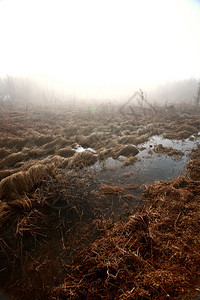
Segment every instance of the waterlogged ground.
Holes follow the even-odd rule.
[[[170,180],[178,176],[185,175],[187,164],[189,160],[189,155],[192,149],[196,148],[200,142],[200,133],[195,137],[192,136],[184,140],[171,140],[164,138],[161,136],[153,136],[148,139],[148,141],[142,144],[138,145],[139,153],[135,156],[136,160],[132,165],[124,166],[125,157],[120,157],[117,159],[109,158],[102,162],[97,162],[90,168],[94,171],[94,176],[98,178],[103,183],[113,185],[118,185],[128,187],[129,185],[136,188],[130,189],[130,193],[137,196],[141,195],[146,185],[150,184],[156,181],[165,180]],[[154,151],[155,147],[161,143],[164,147],[171,147],[175,150],[179,150],[183,152],[183,155],[169,155],[165,153],[157,153]],[[134,200],[133,205],[134,207]]]
[[[137,115],[128,110],[120,113],[120,105],[111,107],[101,106],[92,113],[87,107],[32,108],[31,112],[22,108],[3,108],[0,112],[1,121],[0,128],[1,133],[0,138],[0,289],[8,294],[13,299],[64,299],[69,296],[73,299],[96,299],[93,292],[99,290],[105,295],[109,292],[110,299],[114,298],[112,292],[114,279],[116,289],[121,279],[127,291],[116,290],[117,299],[127,299],[128,295],[134,299],[166,299],[169,292],[171,299],[189,299],[182,296],[192,291],[195,278],[185,287],[181,282],[188,281],[181,277],[190,268],[189,272],[195,276],[198,272],[191,265],[198,266],[197,256],[190,256],[190,246],[197,250],[198,233],[196,229],[197,224],[199,168],[199,150],[193,153],[200,143],[200,112],[198,107],[186,106],[178,106],[172,110],[162,107],[152,109],[136,108]],[[87,262],[79,268],[79,252],[91,246],[92,255],[88,249],[84,255]],[[160,252],[160,266],[148,269],[154,262],[154,257]],[[170,269],[167,263],[170,259],[179,265],[179,271]],[[130,287],[128,282],[132,282],[132,274],[140,279],[135,287]],[[182,278],[174,290],[169,283],[171,279]],[[129,268],[128,261],[138,266],[132,273],[126,273]],[[142,280],[144,270],[148,264],[147,285]],[[87,266],[97,266],[92,277],[88,273]],[[83,274],[68,275],[83,267]],[[176,235],[181,236],[184,246],[174,243],[179,240]],[[165,236],[166,227],[174,233],[170,236]],[[95,244],[100,249],[99,256],[92,260],[96,256]],[[180,271],[184,256],[184,272]],[[170,242],[162,245],[161,241],[165,241],[170,238]],[[143,213],[138,212],[139,206],[144,208]],[[135,228],[130,234],[130,227],[126,223]],[[187,227],[194,231],[187,233]],[[123,274],[129,274],[126,281]],[[128,249],[134,249],[132,255]],[[161,283],[159,278],[166,278]],[[162,239],[158,239],[162,231]],[[68,290],[68,286],[72,286],[72,290]],[[164,197],[168,200],[163,204]],[[186,265],[190,258],[191,264]],[[97,286],[99,281],[103,286]],[[89,280],[94,277],[95,282]],[[135,240],[131,238],[136,234]],[[175,249],[173,254],[170,249]],[[192,216],[186,213],[191,212]],[[102,236],[102,240],[97,239]]]
[[[179,175],[183,175],[186,168],[186,164],[188,161],[191,150],[197,146],[200,142],[200,135],[192,140],[189,138],[185,140],[172,140],[166,139],[161,136],[155,136],[151,137],[148,141],[142,144],[138,145],[139,152],[136,157],[138,159],[130,166],[124,166],[124,157],[120,157],[118,160],[111,158],[106,159],[102,164],[98,162],[91,168],[97,171],[105,171],[105,173],[109,173],[108,178],[116,180],[115,178],[122,179],[123,175],[128,176],[129,173],[131,178],[137,185],[145,184],[149,184],[157,180],[169,180]],[[155,146],[161,144],[165,147],[171,147],[174,149],[183,151],[185,153],[181,156],[174,155],[172,156],[162,153],[155,153],[153,150]]]

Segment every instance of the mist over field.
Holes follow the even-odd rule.
[[[64,104],[93,103],[93,104],[110,103],[115,104],[122,103],[131,97],[134,93],[140,89],[145,92],[146,96],[151,103],[155,103],[159,105],[175,103],[182,103],[191,104],[195,102],[198,94],[198,85],[200,81],[194,78],[177,81],[162,83],[155,87],[145,89],[145,86],[132,87],[122,93],[110,94],[108,93],[104,95],[86,95],[78,91],[74,92],[67,88],[59,88],[52,84],[42,83],[35,79],[19,77],[8,76],[0,78],[0,103],[6,105],[11,103],[13,104],[34,105],[32,104],[41,105],[53,104],[57,105]]]
[[[12,0],[0,0],[0,299],[3,293],[10,299],[20,300],[106,299],[126,300],[131,299],[177,299],[190,300],[199,295],[200,261],[199,251],[200,167],[200,0]]]
[[[199,34],[200,22],[200,2],[195,0],[136,1],[126,0],[95,1],[89,0],[83,1],[77,0],[73,1],[55,0],[48,1],[2,0],[0,4],[0,33],[1,37],[0,58],[0,99],[10,99],[23,102],[55,102],[59,103],[76,99],[76,101],[125,101],[136,91],[141,89],[146,93],[150,100],[162,103],[166,101],[191,101],[196,95],[200,78],[200,38]]]

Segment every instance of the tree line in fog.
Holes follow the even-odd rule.
[[[150,93],[150,98],[155,100],[157,102],[161,101],[168,102],[190,102],[188,103],[195,101],[198,95],[198,92],[200,79],[197,79],[191,78],[189,79],[188,79],[177,81],[163,83],[158,86],[155,90]]]
[[[24,104],[50,104],[56,104],[67,101],[76,103],[75,102],[81,99],[74,99],[74,97],[71,97],[67,90],[65,92],[56,90],[51,86],[41,84],[35,80],[27,78],[8,76],[4,77],[0,77],[0,103],[13,102]],[[191,78],[191,79],[162,83],[151,91],[146,91],[148,98],[151,102],[158,103],[170,103],[182,101],[192,103],[198,95],[198,91],[200,79]],[[113,99],[113,103],[118,100],[119,101],[121,99]],[[145,87],[143,90],[145,91]],[[133,93],[135,92],[133,89]]]

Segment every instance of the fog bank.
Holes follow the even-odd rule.
[[[32,78],[7,76],[0,78],[0,103],[6,103],[10,102],[18,104],[19,103],[24,105],[31,104],[44,105],[53,104],[57,105],[64,104],[76,104],[80,103],[85,104],[90,103],[99,104],[103,102],[118,103],[122,103],[132,96],[134,93],[140,89],[144,92],[148,100],[152,103],[160,104],[162,105],[168,103],[182,102],[190,103],[194,102],[197,96],[200,79],[193,78],[182,80],[162,83],[152,88],[145,88],[145,86],[136,86],[123,89],[119,88],[118,93],[115,89],[115,93],[110,93],[102,86],[102,92],[97,97],[93,92],[94,86],[88,87],[87,95],[78,91],[73,91],[69,86],[59,88],[59,85],[42,82]]]

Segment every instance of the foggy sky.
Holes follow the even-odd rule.
[[[200,78],[200,36],[199,32],[200,24],[200,2],[196,0],[139,0],[83,0],[0,0],[0,34],[1,38],[0,57],[0,76],[9,74],[32,77],[76,96],[91,97],[121,96],[132,93],[139,88],[150,89],[157,87],[160,83],[175,80],[180,80],[191,77]]]

